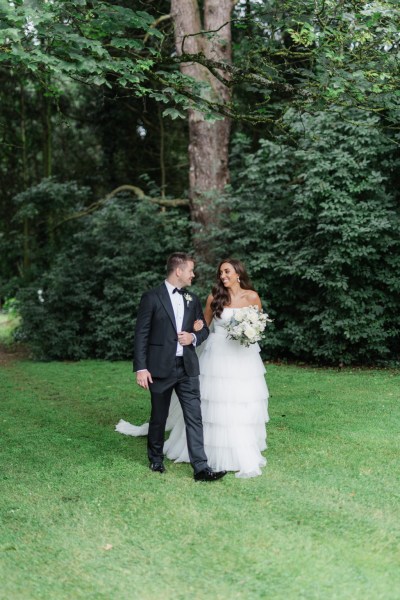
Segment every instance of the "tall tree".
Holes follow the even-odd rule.
[[[212,200],[215,193],[222,193],[229,180],[228,154],[231,119],[225,116],[214,122],[210,122],[194,105],[188,110],[189,133],[189,154],[190,166],[189,171],[191,214],[193,221],[201,225],[207,230],[216,218]],[[176,50],[179,57],[185,54],[198,55],[217,63],[231,64],[232,53],[231,42],[231,15],[234,4],[233,0],[204,0],[201,9],[198,0],[187,0],[184,4],[178,0],[171,0],[171,14],[174,21]],[[213,73],[199,62],[183,62],[180,66],[181,72],[204,86],[204,93],[210,102],[229,105],[232,95],[228,77],[225,83],[221,69]],[[201,250],[204,258],[212,258],[205,256],[206,248],[202,246]]]
[[[190,196],[193,220],[202,226],[204,239],[214,223],[210,198],[221,191],[229,180],[227,152],[231,119],[244,120],[251,124],[267,123],[270,133],[285,128],[289,132],[285,115],[293,106],[301,114],[314,113],[332,107],[336,110],[358,108],[365,114],[378,114],[385,127],[397,129],[400,113],[398,56],[400,17],[397,0],[340,0],[259,0],[255,2],[238,2],[232,21],[233,0],[176,0],[144,3],[140,0],[129,3],[125,0],[72,0],[66,3],[59,0],[6,0],[0,4],[0,68],[23,78],[28,75],[50,94],[60,98],[67,79],[94,87],[101,86],[135,99],[149,97],[164,108],[160,116],[183,117],[189,112],[190,142]],[[231,23],[235,24],[236,48],[231,62]],[[166,187],[164,160],[165,151],[161,148],[162,190]],[[170,6],[175,28],[175,40],[166,13]],[[235,94],[230,96],[234,84]]]

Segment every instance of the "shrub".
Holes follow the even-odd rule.
[[[165,261],[167,254],[180,248],[187,249],[189,242],[188,217],[176,209],[163,212],[156,206],[147,201],[133,204],[126,199],[119,198],[95,214],[86,218],[81,230],[72,237],[69,246],[58,255],[49,271],[32,286],[21,291],[19,296],[23,323],[20,335],[29,342],[36,356],[42,359],[80,359],[88,357],[96,357],[110,359],[125,359],[131,357],[136,312],[141,295],[144,290],[157,284],[165,277]],[[37,293],[42,289],[42,301]]]
[[[7,298],[4,303],[2,309],[3,312],[11,316],[16,316],[18,312],[18,303],[17,299],[13,297],[14,298]]]
[[[68,216],[79,211],[89,204],[92,198],[91,189],[78,185],[75,181],[59,182],[54,178],[45,178],[37,184],[30,187],[15,196],[12,200],[16,210],[13,219],[13,228],[4,239],[0,239],[0,250],[7,254],[7,263],[12,258],[14,262],[19,262],[24,281],[33,280],[51,265],[55,255],[68,243],[69,239],[80,226],[80,222],[75,220],[68,220]],[[23,236],[23,229],[27,230]],[[63,226],[57,226],[62,222]]]
[[[400,325],[400,213],[398,200],[390,189],[390,175],[394,164],[389,160],[391,145],[379,130],[377,119],[372,119],[360,126],[345,120],[359,116],[324,113],[296,121],[293,114],[292,132],[297,138],[297,146],[290,145],[283,140],[275,142],[262,140],[258,152],[245,154],[244,165],[233,180],[237,191],[235,201],[236,225],[233,221],[232,251],[246,259],[250,272],[275,321],[264,346],[267,355],[328,363],[376,363],[399,359]]]

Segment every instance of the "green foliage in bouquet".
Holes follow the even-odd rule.
[[[393,159],[389,160],[390,141],[382,135],[376,118],[370,119],[361,127],[356,122],[359,114],[336,114],[332,112],[300,119],[293,112],[291,129],[296,143],[262,141],[259,150],[249,154],[248,142],[243,137],[238,139],[234,153],[234,184],[237,188],[235,204],[236,208],[231,217],[232,252],[246,260],[248,268],[274,322],[263,345],[267,355],[328,363],[380,363],[399,360],[400,324],[399,310],[400,306],[400,213],[399,200],[391,189],[391,178],[395,167]]]

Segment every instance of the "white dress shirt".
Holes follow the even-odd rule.
[[[181,294],[173,291],[175,287],[165,279],[165,284],[170,297],[173,309],[175,320],[176,325],[176,329],[178,333],[182,331],[182,327],[184,314],[184,299]],[[178,341],[177,343],[176,356],[183,356],[183,347]]]

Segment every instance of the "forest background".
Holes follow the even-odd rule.
[[[28,343],[35,357],[43,359],[130,358],[136,312],[141,292],[163,280],[166,255],[175,250],[194,252],[198,261],[195,289],[204,301],[215,278],[217,261],[231,255],[244,261],[272,321],[262,348],[264,358],[340,365],[347,364],[399,365],[400,330],[399,64],[400,16],[397,1],[323,0],[221,0],[78,2],[4,0],[0,4],[0,294],[3,311],[22,316],[16,339]]]

